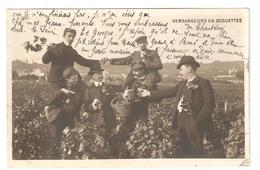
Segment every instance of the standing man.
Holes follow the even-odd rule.
[[[145,64],[145,68],[146,76],[148,77],[156,83],[160,82],[161,81],[161,77],[159,73],[159,70],[162,69],[163,66],[159,54],[158,56],[157,50],[151,50],[147,48],[148,43],[147,38],[147,36],[141,36],[137,38],[136,37],[135,41],[139,50],[134,52],[129,56],[122,58],[118,58],[108,59],[106,58],[102,60],[105,61],[110,61],[110,64],[115,65],[129,65],[141,61]],[[128,75],[128,77],[132,75],[132,71],[130,71]]]
[[[180,69],[180,73],[183,79],[177,86],[172,87],[168,89],[164,89],[156,91],[152,91],[142,90],[138,94],[143,97],[148,97],[148,99],[158,99],[165,98],[176,97],[177,105],[176,111],[174,116],[173,127],[178,129],[180,136],[180,142],[182,153],[178,156],[183,157],[202,157],[202,146],[203,136],[208,130],[212,125],[212,117],[211,115],[214,109],[215,105],[215,99],[213,89],[210,82],[206,79],[201,77],[196,74],[196,70],[201,65],[191,56],[183,56],[177,66],[177,69]]]
[[[90,66],[98,63],[98,60],[90,60],[85,58],[78,54],[76,50],[72,48],[72,44],[75,38],[76,34],[76,30],[69,28],[65,28],[63,35],[64,41],[55,45],[55,46],[47,50],[47,51],[43,56],[41,61],[45,64],[51,63],[51,67],[49,73],[48,78],[47,78],[51,85],[51,89],[55,91],[56,90],[60,88],[64,82],[62,79],[62,76],[63,70],[69,66],[73,66],[75,62],[81,65],[88,67],[90,67]]]
[[[89,75],[90,77],[90,81],[88,84],[88,90],[86,90],[84,95],[85,97],[84,110],[89,113],[90,113],[89,118],[92,124],[97,127],[97,135],[104,137],[105,141],[108,142],[112,158],[118,158],[118,144],[117,140],[113,134],[114,130],[116,127],[116,118],[112,110],[111,103],[112,99],[116,97],[116,92],[118,91],[122,91],[122,87],[120,86],[112,85],[108,85],[103,82],[103,73],[102,75],[103,70],[100,65],[95,65],[90,67]],[[101,128],[105,128],[105,132],[104,136],[101,132],[99,135],[99,130],[101,130]]]

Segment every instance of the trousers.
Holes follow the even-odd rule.
[[[177,128],[179,132],[180,141],[180,153],[178,153],[178,157],[195,158],[197,158],[202,157],[203,149],[202,151],[203,143],[203,132],[201,131],[199,126],[197,122],[194,117],[190,114],[186,113],[180,113],[178,114],[177,115]]]
[[[148,103],[144,101],[140,101],[132,104],[131,108],[131,113],[126,117],[121,126],[118,133],[118,140],[120,144],[120,158],[129,158],[129,154],[127,152],[126,154],[127,150],[125,147],[125,144],[128,139],[129,139],[130,133],[134,130],[136,123],[141,117],[146,118],[148,118]]]
[[[50,154],[51,159],[59,159],[59,150],[62,134],[63,130],[68,126],[70,127],[74,127],[74,116],[71,114],[67,113],[63,113],[54,121],[50,123],[50,135],[51,139]]]

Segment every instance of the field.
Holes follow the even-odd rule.
[[[48,147],[50,143],[48,129],[48,123],[44,115],[43,110],[48,101],[48,86],[46,82],[13,81],[12,86],[12,133],[13,159],[48,159]],[[172,131],[172,111],[175,106],[175,99],[166,99],[158,103],[151,103],[149,107],[149,119],[146,121],[138,121],[135,128],[126,144],[126,148],[130,154],[130,158],[174,158],[178,149],[178,140],[175,132]],[[244,91],[243,84],[237,84],[214,82],[213,87],[215,91],[217,106],[213,114],[214,124],[214,130],[213,137],[221,142],[226,158],[240,158],[244,157]],[[73,129],[69,129],[64,133],[61,150],[63,159],[93,159],[103,154],[104,158],[110,158],[106,143],[98,136],[93,136],[95,129],[89,129],[86,121],[82,115],[82,121]],[[220,150],[213,149],[211,143],[205,143],[205,151],[209,157],[224,157],[219,154]],[[225,101],[227,104],[226,110],[224,110]]]

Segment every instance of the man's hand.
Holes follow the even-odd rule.
[[[44,109],[45,114],[46,118],[49,112],[51,107],[49,106],[45,106]]]
[[[123,98],[129,100],[131,99],[131,94],[133,90],[134,89],[128,89],[128,87],[127,87],[124,92],[123,94]]]
[[[104,64],[111,61],[109,58],[104,57],[104,59],[103,57],[100,61],[100,64]]]
[[[94,101],[92,103],[93,108],[96,110],[101,110],[102,106],[102,102],[100,100],[96,99],[94,99]]]
[[[65,88],[61,88],[61,90],[63,93],[67,95],[71,94],[75,94],[76,93],[70,90]]]
[[[150,96],[150,91],[146,90],[147,89],[138,88],[137,91],[138,91],[137,95],[140,97],[146,97]]]

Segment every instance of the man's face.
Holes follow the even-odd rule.
[[[191,69],[191,67],[186,65],[182,65],[180,68],[179,72],[183,79],[187,80],[188,78],[188,74],[190,73]]]
[[[77,74],[75,75],[73,75],[68,78],[64,79],[66,80],[66,83],[68,87],[72,87],[76,85],[78,83],[79,77]]]
[[[97,82],[102,82],[103,78],[103,76],[102,72],[96,72],[98,73],[94,73],[92,76],[92,79]]]
[[[146,42],[141,42],[137,43],[137,45],[140,51],[145,51],[147,48],[148,43]]]
[[[133,74],[135,78],[143,77],[144,75],[144,69],[136,69],[132,71]]]
[[[64,40],[70,45],[72,44],[74,40],[76,35],[75,34],[70,32],[66,32],[64,36]]]

